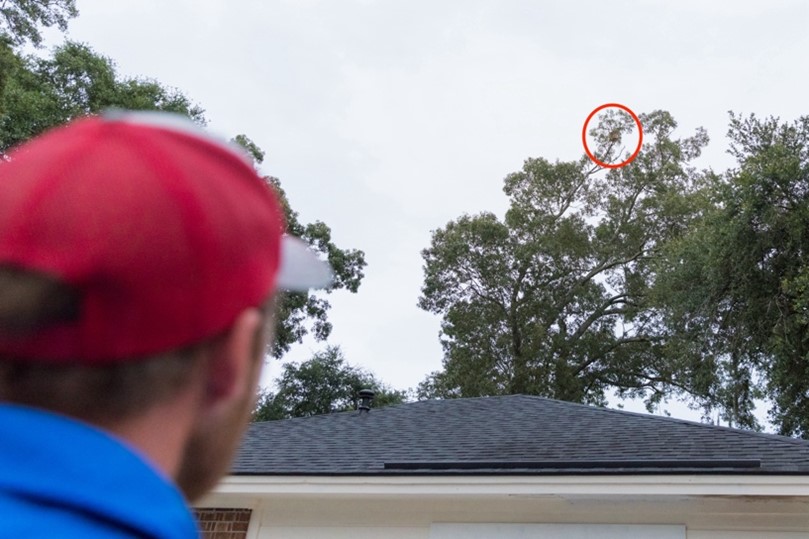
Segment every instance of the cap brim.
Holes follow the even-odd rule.
[[[281,249],[281,265],[277,279],[277,288],[290,291],[303,291],[314,288],[325,288],[333,282],[333,273],[328,263],[322,260],[318,256],[306,243],[299,239],[285,234],[282,238]]]

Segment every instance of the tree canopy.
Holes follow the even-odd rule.
[[[442,317],[443,369],[428,376],[419,387],[420,398],[526,393],[602,405],[610,394],[644,397],[651,409],[666,397],[677,396],[737,427],[761,428],[753,412],[757,399],[767,396],[773,404],[770,417],[783,434],[809,435],[809,275],[807,253],[809,232],[809,118],[785,125],[778,120],[731,115],[729,139],[739,166],[722,174],[696,170],[692,163],[709,140],[703,129],[681,140],[672,137],[677,124],[669,113],[658,111],[641,115],[646,141],[637,160],[622,168],[605,171],[583,158],[575,162],[554,162],[534,157],[505,179],[504,190],[511,203],[503,220],[491,213],[464,215],[433,232],[431,246],[423,251],[425,277],[419,306]],[[629,123],[613,114],[593,129],[597,155],[610,162]]]
[[[67,42],[55,49],[51,57],[21,56],[8,47],[0,50],[0,60],[7,68],[0,83],[0,152],[6,153],[9,148],[37,135],[50,128],[82,116],[97,113],[107,108],[114,107],[133,110],[161,110],[182,114],[201,124],[205,124],[204,111],[179,90],[167,87],[151,79],[120,76],[113,60],[96,53],[89,45]]]
[[[775,118],[740,117],[732,114],[728,135],[737,167],[720,176],[714,175],[703,191],[710,205],[680,241],[671,243],[661,254],[656,300],[672,338],[672,347],[680,357],[692,356],[694,371],[705,383],[699,398],[705,408],[718,410],[726,420],[747,426],[758,427],[753,414],[754,400],[766,396],[771,403],[770,418],[782,434],[809,437],[809,288],[809,116],[787,124]]]
[[[330,292],[336,289],[346,289],[356,294],[364,275],[363,270],[366,264],[363,251],[355,249],[341,249],[331,240],[331,228],[321,221],[305,224],[300,223],[298,214],[292,208],[278,178],[267,175],[264,179],[272,186],[278,195],[284,212],[288,233],[304,240],[316,251],[329,262],[334,274],[334,281],[326,292]],[[295,342],[302,342],[304,337],[311,332],[316,340],[325,341],[331,333],[332,326],[327,317],[330,304],[321,294],[310,292],[283,292],[278,303],[278,321],[274,340],[269,351],[276,358],[282,357]],[[266,153],[246,135],[240,134],[231,141],[243,147],[258,166],[263,160]]]
[[[650,262],[661,243],[682,233],[694,210],[684,202],[701,178],[688,166],[708,141],[704,131],[682,140],[671,139],[677,122],[666,112],[658,111],[641,116],[647,135],[646,150],[629,166],[604,174],[585,157],[575,162],[550,162],[542,158],[525,160],[522,170],[506,177],[504,190],[511,203],[503,221],[491,213],[462,216],[433,233],[431,246],[424,251],[425,278],[419,305],[425,310],[442,315],[442,343],[445,351],[444,370],[430,376],[421,387],[422,396],[470,396],[515,393],[527,393],[580,402],[604,404],[608,389],[664,392],[675,380],[661,357],[661,343],[656,318],[645,303],[652,280]],[[624,119],[615,114],[593,130],[598,145],[596,154],[606,158],[616,155],[617,134],[631,129]]]
[[[1,0],[0,5],[0,40],[4,40],[14,45],[21,45],[29,42],[35,46],[40,46],[42,41],[41,29],[55,26],[65,32],[69,20],[77,16],[76,0]]]
[[[324,351],[316,354],[309,360],[300,364],[289,363],[284,365],[282,375],[276,380],[277,390],[273,392],[267,391],[260,396],[255,412],[254,421],[262,421],[303,417],[357,409],[359,390],[370,389],[375,392],[373,407],[380,407],[403,403],[406,399],[406,393],[390,389],[369,372],[347,364],[340,347],[327,347]]]
[[[204,110],[181,91],[149,78],[122,76],[112,60],[96,52],[89,45],[67,41],[54,49],[50,56],[22,55],[7,43],[0,42],[0,161],[9,149],[51,128],[79,117],[97,113],[111,107],[132,110],[161,110],[185,115],[200,124],[206,124]],[[296,212],[292,208],[277,178],[265,177],[266,181],[275,188],[280,196],[287,220],[287,232],[301,238],[328,260],[335,274],[335,281],[326,293],[340,288],[356,293],[363,277],[364,253],[356,249],[342,249],[333,242],[330,227],[323,222],[301,223]],[[301,342],[304,336],[310,333],[318,340],[325,340],[333,329],[328,319],[329,303],[320,293],[287,293],[280,295],[275,342],[269,351],[274,357],[281,357],[296,342]],[[254,159],[258,166],[264,159],[264,151],[245,135],[241,134],[234,138]]]

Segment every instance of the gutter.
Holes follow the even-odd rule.
[[[228,476],[214,489],[213,495],[254,496],[267,497],[295,495],[341,497],[364,496],[520,496],[553,495],[588,496],[770,496],[809,497],[809,475],[717,475],[699,474],[531,476],[501,475],[494,476],[301,476]]]

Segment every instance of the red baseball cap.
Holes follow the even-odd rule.
[[[188,119],[167,113],[113,111],[108,114],[82,119],[51,131],[17,148],[6,162],[0,162],[0,265],[44,274],[70,286],[78,295],[81,307],[75,319],[50,326],[30,336],[0,332],[0,357],[61,363],[102,364],[148,356],[190,345],[227,329],[243,309],[259,306],[278,288],[297,290],[326,286],[331,280],[330,268],[301,241],[284,234],[283,212],[274,191],[256,172],[242,151],[213,137]]]

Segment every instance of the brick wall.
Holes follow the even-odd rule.
[[[195,515],[199,524],[202,539],[245,539],[251,515],[251,509],[215,509],[203,508],[194,510]]]

